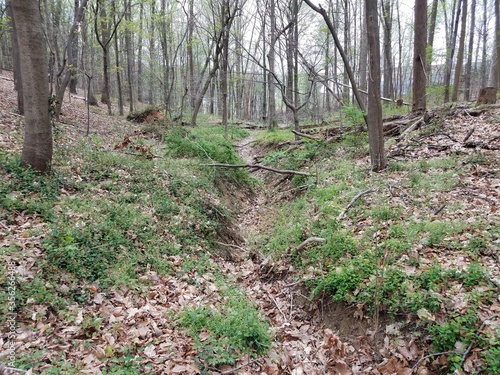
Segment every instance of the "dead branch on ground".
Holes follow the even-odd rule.
[[[259,164],[229,164],[215,163],[210,164],[204,164],[204,166],[214,167],[231,168],[242,168],[257,169],[261,169],[269,171],[280,174],[290,174],[311,177],[309,176],[313,176],[309,173],[291,170],[282,170],[269,167]]]
[[[413,131],[419,127],[422,121],[423,123],[424,119],[424,116],[422,116],[419,118],[411,125],[404,131],[403,131],[397,139],[397,141],[399,141],[403,139],[407,134]]]
[[[291,130],[294,134],[299,136],[300,137],[301,137],[313,140],[320,141],[321,139],[308,134],[302,133],[295,130]]]
[[[341,220],[356,201],[358,199],[362,196],[369,193],[375,192],[375,190],[371,189],[367,189],[369,190],[362,191],[358,193],[355,197],[353,197],[349,203],[339,215],[338,214],[337,220]]]
[[[296,250],[299,251],[301,250],[309,244],[309,243],[314,242],[326,242],[326,239],[318,237],[310,237],[304,241],[296,247]]]

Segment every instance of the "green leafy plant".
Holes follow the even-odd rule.
[[[266,352],[270,345],[271,341],[268,324],[259,315],[258,310],[241,295],[237,294],[229,297],[226,303],[216,308],[206,306],[186,309],[180,316],[181,325],[195,338],[195,346],[198,351],[198,361],[202,369],[206,369],[210,366],[218,366],[224,364],[232,364],[244,354],[255,356]],[[209,335],[202,340],[199,339],[201,331],[205,331]]]

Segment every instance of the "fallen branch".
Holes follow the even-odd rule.
[[[434,353],[424,356],[421,358],[413,365],[411,369],[411,373],[412,373],[419,368],[418,367],[422,361],[423,361],[429,358],[441,355],[456,354],[461,354],[456,351],[457,350],[454,350],[450,351],[446,351]]]
[[[297,171],[291,170],[281,170],[261,165],[262,164],[225,164],[213,163],[211,164],[204,164],[204,166],[214,167],[231,168],[244,168],[257,169],[261,169],[269,171],[280,174],[289,174],[305,176],[312,176],[311,174],[304,172]]]
[[[239,370],[245,367],[253,364],[257,362],[259,360],[255,359],[257,360],[248,361],[248,362],[241,365],[235,368],[221,372],[222,375],[226,375],[234,373]]]
[[[316,137],[303,133],[299,132],[295,130],[292,130],[292,134],[293,133],[298,136],[301,137],[309,139],[318,141],[322,139],[317,137]]]
[[[310,237],[304,241],[296,247],[296,250],[299,251],[301,250],[309,244],[309,243],[314,242],[326,242],[326,239],[318,237]]]
[[[422,116],[404,131],[401,134],[397,139],[399,141],[403,139],[406,135],[416,129],[417,129],[420,124],[424,119],[424,116]]]
[[[352,206],[356,201],[358,199],[362,196],[369,193],[375,192],[375,190],[371,189],[367,189],[369,190],[362,191],[358,193],[355,197],[353,197],[349,203],[339,215],[338,214],[337,220],[341,220],[347,212]]]
[[[475,127],[472,127],[468,132],[462,141],[462,143],[464,143],[468,140],[475,130]]]
[[[478,141],[469,141],[464,144],[464,147],[469,148],[479,148],[489,150],[500,150],[500,147],[496,146],[491,146],[484,142]]]

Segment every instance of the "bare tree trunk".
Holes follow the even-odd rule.
[[[370,78],[368,81],[368,131],[371,162],[373,171],[377,172],[386,168],[387,164],[387,159],[385,154],[382,121],[382,110],[380,90],[380,52],[379,39],[378,16],[377,2],[370,0],[365,0],[365,5],[369,54]]]
[[[349,1],[347,0],[343,0],[344,27],[344,43],[343,50],[348,51],[350,47],[350,22]],[[344,64],[343,85],[344,89],[343,90],[343,96],[344,102],[350,102],[351,94],[348,89],[350,80],[349,77],[348,66],[350,69],[350,64],[348,60],[348,64]],[[347,54],[345,58],[348,58]]]
[[[277,126],[276,113],[275,88],[275,80],[274,76],[275,70],[275,48],[277,39],[276,14],[276,4],[275,0],[270,0],[270,7],[269,11],[270,21],[270,39],[269,50],[267,56],[269,65],[268,68],[268,126],[269,129],[273,129]]]
[[[48,105],[48,97],[49,93],[47,79],[48,73],[46,43],[42,28],[42,23],[37,2],[29,0],[16,0],[11,3],[14,22],[16,26],[16,34],[20,53],[23,57],[20,62],[25,107],[25,130],[21,161],[22,165],[31,165],[34,169],[45,172],[50,170],[51,166],[53,146],[52,139],[52,128],[49,116]]]
[[[190,124],[191,126],[195,126],[197,117],[203,102],[203,99],[212,81],[218,72],[220,65],[221,56],[223,52],[223,42],[225,32],[229,33],[235,16],[236,11],[239,7],[239,2],[235,0],[233,9],[228,9],[226,17],[222,17],[222,23],[220,24],[220,28],[214,37],[215,50],[213,54],[213,65],[204,84],[200,89],[194,106]]]
[[[134,60],[132,36],[131,33],[130,28],[125,29],[125,43],[127,62],[127,79],[128,85],[129,107],[129,111],[131,114],[134,110],[134,94],[133,85],[134,79],[133,74]],[[127,0],[126,3],[126,12],[125,16],[127,21],[131,23],[131,0]],[[142,32],[142,30],[139,31]]]
[[[362,99],[355,80],[354,75],[350,66],[349,61],[341,45],[337,35],[336,30],[330,18],[325,10],[320,6],[315,6],[311,0],[304,0],[307,5],[317,13],[321,14],[335,42],[337,49],[341,56],[346,70],[350,81],[353,92],[359,107],[364,113],[365,109],[364,103]],[[365,122],[368,124],[365,114]]]
[[[188,0],[188,23],[187,25],[188,29],[187,44],[186,49],[187,55],[188,69],[188,73],[187,82],[189,89],[189,99],[190,109],[194,108],[196,97],[197,88],[195,84],[194,69],[193,45],[194,41],[193,37],[194,31],[194,0]]]
[[[470,20],[471,18],[471,23],[469,31],[469,42],[467,55],[467,59],[465,69],[465,78],[464,76],[465,81],[464,96],[465,101],[469,101],[471,96],[471,85],[472,63],[472,59],[474,43],[475,25],[476,0],[471,0],[471,13]]]
[[[142,75],[143,75],[142,51],[143,36],[143,29],[144,7],[144,3],[140,1],[140,14],[139,12],[140,21],[137,45],[138,52],[137,53],[137,102],[144,102],[143,91],[143,82],[142,84],[143,79]]]
[[[432,71],[433,53],[434,40],[435,34],[437,14],[438,4],[438,0],[433,0],[431,9],[429,29],[428,33],[427,46],[427,55],[426,66],[427,78],[428,84],[431,84]]]
[[[459,43],[459,47],[457,57],[457,63],[455,69],[453,88],[451,99],[455,103],[458,99],[458,93],[460,84],[460,80],[462,73],[463,61],[464,57],[465,41],[466,31],[467,9],[468,7],[467,0],[463,0],[463,7],[461,27],[461,33]]]
[[[382,0],[382,4],[384,25],[384,44],[383,42],[384,50],[383,92],[383,96],[387,98],[393,98],[394,96],[393,78],[392,55],[392,5],[391,0]]]
[[[488,7],[487,6],[488,0],[483,0],[483,13],[482,36],[482,53],[481,76],[481,87],[487,87],[487,11]]]
[[[222,104],[222,123],[224,127],[224,135],[227,140],[228,138],[228,116],[229,118],[228,110],[228,68],[229,46],[229,29],[224,27],[222,38],[222,56],[221,77],[220,88],[221,86]],[[223,0],[222,5],[221,14],[222,18],[221,23],[223,24],[225,19],[229,16],[230,11],[229,6],[229,0]]]
[[[71,46],[67,46],[66,48],[71,48],[74,61],[73,61],[71,69],[71,78],[69,84],[70,93],[77,94],[78,74],[78,66],[79,66],[78,62],[79,40],[79,33],[77,33],[74,38],[72,42]],[[80,0],[74,0],[74,7],[75,19],[80,9]],[[70,65],[69,61],[67,65]]]
[[[325,59],[324,63],[325,79],[325,84],[329,89],[330,83],[330,66],[331,62],[330,61],[330,35],[329,32],[326,36],[325,49]],[[324,107],[327,114],[331,113],[332,109],[332,105],[331,94],[330,90],[326,89],[324,93]]]
[[[150,26],[149,47],[149,58],[150,62],[149,67],[149,74],[148,97],[148,101],[150,105],[154,105],[154,98],[153,83],[155,79],[154,71],[154,67],[152,64],[155,60],[155,16],[156,12],[155,5],[156,2],[152,2],[150,10]]]
[[[412,111],[415,113],[423,113],[426,109],[426,75],[425,71],[426,57],[427,31],[427,0],[415,0],[414,21],[414,46],[413,69],[413,102]]]
[[[397,73],[398,81],[398,98],[401,98],[403,93],[403,57],[403,44],[402,39],[401,20],[400,13],[399,2],[396,2],[397,17],[398,29],[398,75]]]
[[[446,70],[444,86],[445,86],[444,102],[448,102],[450,99],[450,88],[452,69],[454,55],[457,35],[458,31],[458,26],[460,14],[461,12],[462,0],[458,0],[457,4],[456,15],[454,13],[453,16],[454,18],[452,35],[449,44],[449,53],[447,57]]]
[[[500,0],[495,0],[495,40],[496,62],[496,74],[495,85],[493,85],[497,88],[497,92],[500,87]]]
[[[83,0],[80,6],[75,14],[73,22],[66,42],[67,60],[67,65],[65,74],[59,86],[56,94],[58,99],[54,116],[57,120],[59,117],[64,99],[65,92],[67,87],[75,73],[74,65],[77,57],[73,54],[74,50],[73,47],[75,43],[74,40],[78,34],[78,28],[84,17],[85,13],[85,9],[89,0]]]
[[[361,22],[360,46],[359,67],[359,86],[360,90],[367,91],[367,81],[368,59],[368,48],[367,33],[366,26],[367,28],[366,16],[364,7],[361,7],[360,11],[362,13],[360,18]],[[366,104],[366,102],[363,103]]]
[[[16,21],[12,14],[12,1],[10,0],[7,3],[7,11],[10,18],[12,27],[11,30],[12,54],[14,77],[14,87],[17,92],[17,105],[18,113],[22,115],[24,114],[24,102],[23,89],[21,69],[21,61],[18,42],[17,33]]]
[[[118,97],[119,115],[123,116],[124,112],[123,93],[122,89],[121,74],[122,68],[120,67],[120,63],[119,54],[120,56],[118,36],[117,34],[114,39],[115,39],[115,65],[117,84]],[[113,0],[112,5],[113,3],[113,19],[115,24],[117,23],[116,16],[116,2]]]

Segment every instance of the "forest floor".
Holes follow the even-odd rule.
[[[14,367],[42,374],[320,374],[434,374],[451,372],[453,361],[459,362],[457,373],[497,373],[500,313],[499,214],[500,194],[499,147],[500,108],[492,107],[479,116],[471,116],[465,108],[457,108],[437,129],[387,145],[393,167],[381,176],[370,172],[365,147],[350,137],[351,162],[342,165],[347,149],[339,149],[313,164],[308,161],[316,156],[300,154],[293,168],[309,171],[315,177],[298,181],[262,170],[252,171],[251,184],[237,192],[234,185],[219,186],[217,177],[182,195],[201,175],[197,162],[184,157],[175,162],[162,156],[165,150],[162,140],[117,116],[107,116],[103,108],[91,109],[90,137],[85,137],[87,121],[85,105],[78,97],[64,105],[62,121],[55,124],[55,155],[56,194],[38,178],[18,171],[11,160],[22,148],[22,117],[15,113],[16,101],[10,74],[0,73],[0,171],[2,175],[0,230],[1,261],[6,265],[0,276],[2,289],[8,285],[9,266],[15,270],[18,304],[15,335],[9,336],[6,306],[1,313],[0,363],[10,364],[8,346],[15,343]],[[86,228],[109,233],[102,241],[116,241],[116,256],[111,261],[95,247],[90,254],[105,263],[132,258],[127,264],[138,265],[149,257],[145,243],[161,242],[173,250],[157,257],[166,259],[166,270],[148,263],[133,277],[125,265],[109,278],[118,281],[106,288],[97,281],[81,281],[94,275],[82,273],[77,245]],[[286,169],[291,148],[303,147],[292,141],[262,141],[261,131],[254,131],[233,141],[236,150],[245,163],[266,160]],[[216,232],[221,250],[204,254],[204,230],[215,220],[226,220],[222,207],[229,207],[233,216],[224,233]],[[337,276],[344,268],[360,274],[370,270],[360,287],[340,295]],[[155,194],[175,190],[180,196],[162,196],[168,203],[165,228],[155,215]],[[381,254],[356,253],[346,245],[354,241],[363,249],[369,239],[382,249]],[[337,244],[348,258],[360,262],[331,264]],[[246,351],[230,338],[238,336],[242,330],[241,340],[266,351]],[[417,290],[413,295],[394,292],[402,285]],[[421,296],[413,275],[429,287]],[[180,242],[189,227],[198,238]],[[127,235],[115,231],[113,220],[121,222]],[[139,257],[119,250],[130,244]],[[463,141],[473,127],[472,148]],[[203,206],[204,216],[199,216],[190,204]],[[384,280],[392,280],[389,289],[377,290]],[[235,359],[230,344],[244,353]],[[96,232],[80,241],[98,241]],[[50,261],[61,266],[53,276]],[[220,188],[224,195],[213,195],[212,186]],[[358,202],[351,200],[358,192],[365,192]],[[322,237],[319,241],[304,244],[304,240]],[[425,327],[440,322],[432,332]],[[367,266],[365,260],[376,262],[375,267]],[[426,300],[438,301],[436,306],[426,304]],[[263,328],[271,333],[268,343]],[[102,275],[109,271],[95,268]],[[317,294],[310,291],[322,286]],[[421,229],[411,232],[412,225]]]

